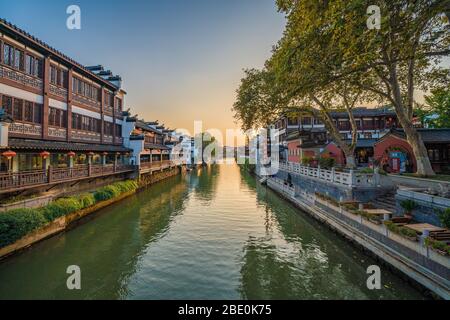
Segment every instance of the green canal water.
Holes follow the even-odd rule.
[[[240,171],[239,166],[223,164],[209,167],[167,180],[121,202],[99,212],[72,230],[40,243],[27,250],[0,263],[0,298],[29,299],[208,299],[418,299],[425,298],[416,290],[383,267],[381,275],[382,289],[370,291],[366,286],[366,268],[376,262],[269,190],[259,185],[254,178]],[[81,269],[81,290],[68,290],[66,268],[71,265],[78,265]]]

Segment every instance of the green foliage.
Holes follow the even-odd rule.
[[[81,208],[83,209],[91,206],[95,204],[96,202],[93,193],[86,193],[76,196],[76,198],[80,204]]]
[[[422,123],[430,128],[450,128],[450,86],[442,88],[437,88],[431,91],[431,95],[425,97],[426,105],[421,108],[416,109],[415,111],[417,115],[420,119]]]
[[[442,211],[438,214],[440,221],[444,227],[449,228],[450,228],[450,208],[446,208],[446,209]]]
[[[418,236],[417,232],[411,229],[401,226],[396,225],[396,224],[391,221],[384,221],[385,226],[392,232],[398,234],[407,238],[415,238]]]
[[[101,188],[94,192],[94,197],[96,201],[102,201],[111,199],[118,196],[122,193],[123,193],[136,190],[138,186],[137,182],[133,180],[128,180],[126,181],[118,182]]]
[[[242,167],[243,169],[252,174],[255,173],[256,167],[256,165],[254,164],[250,164],[248,157],[247,159],[246,157],[244,165]]]
[[[111,199],[114,197],[118,196],[120,193],[120,192],[117,188],[112,185],[108,186],[106,186],[101,188],[96,191],[95,190],[94,196],[97,202],[98,201],[103,201]]]
[[[412,238],[416,238],[418,234],[417,233],[417,232],[411,229],[404,227],[400,227],[399,230],[401,235]]]
[[[322,157],[320,158],[319,159],[319,164],[321,168],[327,169],[331,169],[335,164],[335,159],[331,157]]]
[[[426,237],[425,244],[428,246],[436,250],[438,250],[443,252],[447,255],[450,255],[450,245],[449,245],[445,242],[432,239],[433,238],[428,237],[427,239]]]
[[[341,206],[348,211],[352,212],[352,213],[357,210],[358,210],[358,206],[354,203],[341,203]]]
[[[15,242],[36,229],[46,224],[47,221],[43,215],[39,211],[32,209],[17,209],[6,212],[0,214],[0,247],[3,247]]]
[[[418,205],[415,201],[411,200],[407,199],[409,200],[405,200],[400,203],[401,207],[405,210],[406,213],[411,213],[412,211],[418,207]]]
[[[121,192],[119,193],[124,193],[136,190],[138,188],[138,184],[137,181],[133,180],[128,180],[126,181],[118,182],[113,185]]]
[[[428,157],[418,156],[426,151],[423,141],[419,140],[413,126],[413,119],[416,90],[427,91],[449,81],[449,67],[440,63],[442,58],[447,55],[450,38],[447,22],[441,18],[443,12],[448,11],[448,1],[402,1],[380,0],[376,2],[380,9],[382,18],[379,31],[367,28],[367,1],[353,0],[320,1],[314,0],[277,0],[278,9],[285,14],[287,21],[283,35],[274,48],[272,56],[265,64],[262,70],[247,70],[238,90],[234,109],[236,119],[242,123],[243,129],[260,126],[292,108],[299,111],[306,108],[316,116],[321,117],[330,136],[347,157],[352,154],[356,145],[356,137],[349,146],[338,133],[329,113],[338,109],[348,112],[353,133],[352,108],[361,102],[393,105],[403,128],[411,128],[406,133],[408,139],[415,147],[416,159],[423,164],[418,166],[419,174],[434,175]],[[436,105],[448,115],[448,94],[442,93],[427,102],[431,105]]]
[[[110,199],[124,193],[136,190],[139,186],[136,180],[127,180],[112,184],[99,189],[94,193],[86,193],[71,197],[60,198],[50,203],[45,207],[32,209],[17,209],[8,211],[4,213],[0,213],[0,248],[14,242],[21,238],[30,232],[60,217],[94,205],[97,201],[101,201]]]
[[[301,159],[301,163],[304,165],[311,165],[314,160],[314,158],[310,157],[306,157],[308,156],[304,157]]]
[[[82,204],[77,200],[79,199],[72,197],[67,198],[61,198],[51,202],[46,206],[37,210],[41,211],[45,218],[49,221],[56,219],[65,215],[82,209]]]

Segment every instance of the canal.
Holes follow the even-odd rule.
[[[424,299],[418,291],[383,267],[381,275],[382,290],[368,290],[366,286],[366,268],[376,262],[311,218],[256,182],[253,177],[241,171],[237,165],[222,164],[204,168],[162,182],[99,212],[72,230],[42,242],[23,252],[0,263],[0,298],[77,299],[378,299]],[[66,286],[66,270],[69,265],[78,265],[81,269],[81,290],[68,290]]]

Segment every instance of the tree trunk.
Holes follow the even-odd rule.
[[[390,77],[389,81],[392,89],[394,106],[398,119],[406,135],[408,143],[411,145],[417,164],[417,175],[431,176],[435,175],[431,165],[425,145],[420,135],[414,127],[412,122],[413,112],[408,112],[408,106],[404,106],[402,99],[401,91],[397,76],[397,67],[396,63],[389,64],[389,71]],[[409,90],[409,94],[413,95],[412,77],[408,81]],[[411,64],[409,68],[412,68]]]
[[[352,155],[345,155],[346,157],[346,167],[351,169],[356,168],[356,162],[354,154],[350,154]]]
[[[341,149],[343,152],[346,159],[346,167],[350,169],[352,169],[356,168],[356,162],[354,152],[354,146],[351,147],[349,146],[343,141],[339,139],[341,141],[337,142],[337,144]]]
[[[424,176],[431,176],[435,175],[434,171],[431,165],[430,159],[429,159],[427,150],[422,139],[420,135],[415,128],[406,128],[404,129],[407,139],[408,143],[411,145],[414,155],[416,159],[417,169],[417,174]]]

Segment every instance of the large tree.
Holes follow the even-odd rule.
[[[298,44],[298,50],[304,49],[301,44],[305,41],[314,48],[322,47],[324,41],[335,51],[337,60],[323,60],[323,67],[332,68],[331,77],[327,77],[327,83],[344,81],[354,87],[363,90],[374,100],[392,105],[403,128],[414,153],[417,163],[417,173],[423,175],[434,175],[423,140],[413,125],[414,96],[417,89],[427,90],[438,82],[448,81],[448,68],[439,67],[440,58],[449,54],[450,37],[448,20],[443,13],[449,10],[449,1],[435,0],[380,0],[372,1],[350,0],[335,0],[331,1],[319,0],[277,0],[279,9],[286,13],[288,22],[284,37],[286,41]],[[377,5],[380,10],[379,28],[369,29],[366,21],[371,18],[366,12],[370,5]],[[311,78],[311,86],[323,85],[322,79]],[[307,52],[312,62],[321,53]]]
[[[420,106],[420,108],[417,108],[415,112],[420,119],[423,124],[430,128],[450,128],[450,85],[442,88],[437,88],[432,90],[430,95],[425,95],[425,104]]]

